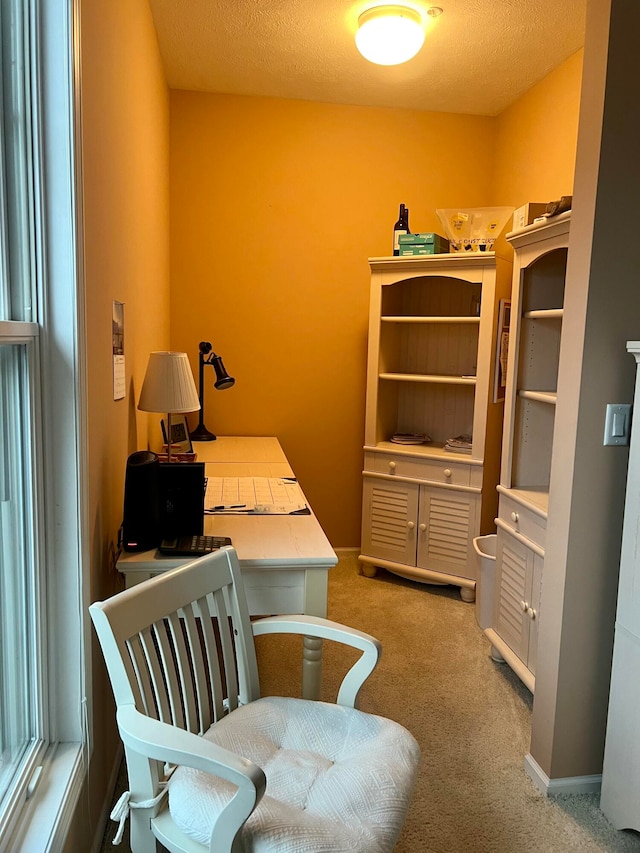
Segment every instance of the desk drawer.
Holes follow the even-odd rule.
[[[303,569],[284,571],[262,571],[243,570],[242,575],[249,607],[249,612],[253,615],[267,615],[305,612],[305,573]]]
[[[369,472],[409,478],[425,481],[467,486],[471,484],[471,466],[457,461],[442,460],[425,458],[421,459],[400,454],[382,453],[365,451],[365,470]]]

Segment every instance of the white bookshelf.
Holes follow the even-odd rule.
[[[493,658],[505,660],[529,688],[534,691],[541,589],[543,581],[546,531],[549,502],[549,488],[557,396],[558,372],[563,315],[564,292],[570,223],[570,212],[507,234],[507,238],[514,248],[513,284],[502,459],[500,475],[493,624],[484,631],[491,642]]]
[[[499,299],[509,296],[511,265],[493,253],[454,254],[401,258],[372,258],[365,433],[361,564],[365,573],[372,574],[380,567],[424,583],[456,583],[464,599],[473,600],[475,593],[475,556],[471,543],[478,533],[494,529],[503,404],[493,400],[496,334]],[[406,446],[390,442],[393,433],[426,433],[433,439],[429,444]],[[444,450],[446,440],[462,434],[473,436],[469,455]]]

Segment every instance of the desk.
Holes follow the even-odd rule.
[[[310,515],[205,515],[204,534],[230,536],[239,559],[251,615],[266,615],[296,613],[326,617],[328,572],[337,562],[337,557],[312,511]],[[294,475],[277,439],[272,437],[223,437],[211,442],[193,442],[197,460],[205,462],[205,475],[215,477],[290,477]],[[152,576],[185,563],[189,558],[165,557],[154,550],[137,553],[123,552],[117,563],[117,568],[124,576],[127,588]],[[306,698],[319,698],[322,660],[322,641],[305,636],[303,644],[302,694]]]

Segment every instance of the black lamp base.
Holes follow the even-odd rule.
[[[211,441],[216,440],[216,435],[210,432],[203,424],[199,424],[190,434],[191,440],[196,441]]]

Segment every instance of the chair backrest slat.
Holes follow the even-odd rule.
[[[235,651],[239,685],[239,704],[246,704],[260,697],[260,689],[253,633],[248,607],[242,584],[229,584],[222,589],[228,611],[232,616],[236,636],[235,638],[236,646]]]
[[[189,606],[183,608],[184,628],[189,656],[189,663],[191,680],[187,690],[187,726],[190,731],[202,734],[208,729],[210,723],[209,700],[203,655],[201,632],[199,628],[201,622],[196,602],[192,602]]]
[[[156,629],[153,624],[139,632],[139,637],[146,665],[146,672],[141,664],[140,668],[143,674],[144,680],[140,687],[145,691],[150,690],[150,694],[147,700],[149,706],[152,700],[156,707],[157,718],[164,722],[172,722],[172,717],[166,689],[164,683],[163,670],[155,638]]]
[[[223,702],[224,698],[218,649],[208,597],[204,596],[195,603],[197,610],[200,615],[204,649],[206,660],[208,680],[211,694],[213,718],[208,717],[208,725],[220,719],[225,714]]]
[[[157,620],[154,624],[154,635],[157,645],[162,666],[162,680],[154,682],[156,690],[163,692],[162,708],[169,708],[167,720],[180,727],[184,727],[184,720],[180,685],[176,668],[176,652],[173,634],[176,622],[179,628],[179,620],[175,612],[167,615],[166,619]]]
[[[213,591],[213,600],[218,622],[218,628],[224,668],[226,695],[229,711],[234,710],[238,707],[238,692],[237,667],[234,644],[231,632],[230,613],[227,607],[227,602],[222,589]]]
[[[151,717],[157,719],[158,717],[147,665],[139,634],[135,634],[124,642],[128,653],[128,660],[123,657],[123,661],[127,672],[129,684],[134,695],[136,707],[143,708],[146,714]]]

